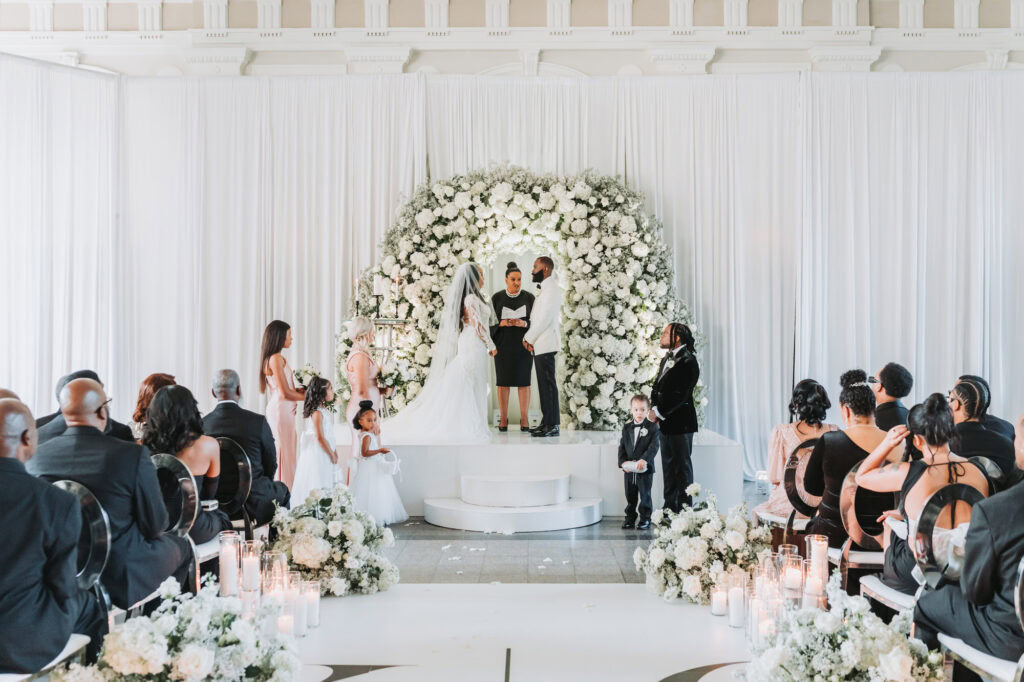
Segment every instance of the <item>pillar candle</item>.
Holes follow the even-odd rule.
[[[241,561],[242,571],[242,589],[248,591],[260,590],[260,577],[259,558],[255,556],[244,556]]]
[[[283,635],[290,635],[294,634],[294,621],[292,616],[287,614],[278,615],[277,626],[278,624],[278,632]]]
[[[319,626],[319,619],[320,597],[319,588],[315,589],[307,589],[304,593],[306,604],[306,623],[309,628],[314,628]]]
[[[736,586],[729,589],[728,600],[729,624],[732,627],[743,627],[744,623],[745,596],[743,587]]]
[[[238,591],[238,578],[237,545],[226,545],[221,548],[219,556],[219,570],[220,592],[220,596],[229,596],[236,595]]]
[[[728,595],[723,589],[715,589],[712,593],[711,614],[717,616],[723,616],[727,614]]]

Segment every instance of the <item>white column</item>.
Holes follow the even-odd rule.
[[[954,0],[954,27],[958,29],[977,29],[979,25],[979,0]]]
[[[449,26],[448,5],[448,0],[424,0],[425,4],[425,28],[428,30],[447,30]]]
[[[857,25],[857,0],[832,0],[832,25],[836,27],[851,27]]]
[[[54,4],[52,0],[33,0],[29,6],[29,11],[30,31],[37,32],[53,32],[53,12]]]
[[[608,24],[611,29],[628,29],[632,27],[632,0],[608,0]]]
[[[1024,29],[1024,0],[1011,0],[1011,11],[1010,26],[1014,29]]]
[[[724,0],[724,26],[728,28],[747,27],[747,0]]]
[[[205,30],[227,30],[227,14],[228,0],[203,0],[204,26]]]
[[[673,28],[689,28],[693,27],[693,8],[694,0],[670,0],[670,26]]]
[[[107,0],[85,0],[83,3],[83,31],[88,32],[102,32],[107,30]]]
[[[778,25],[781,27],[788,27],[790,28],[802,26],[802,8],[803,0],[778,0]]]
[[[281,28],[281,0],[257,0],[257,8],[258,12],[257,23],[257,27],[261,30],[277,30]]]
[[[550,30],[568,30],[571,26],[571,0],[547,0],[547,25]]]
[[[924,26],[923,16],[924,0],[899,0],[899,26],[903,29],[922,29]]]
[[[335,0],[311,0],[311,28],[318,31],[329,31],[335,29]]]
[[[366,29],[385,29],[389,26],[388,0],[364,0],[364,5],[365,17],[364,21]]]
[[[505,29],[509,27],[509,0],[487,0],[485,8],[485,26],[491,29]]]
[[[138,17],[138,31],[143,32],[157,32],[162,30],[162,0],[141,0],[137,3]]]

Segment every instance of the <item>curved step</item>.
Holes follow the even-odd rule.
[[[461,500],[468,504],[489,507],[530,507],[561,504],[569,500],[570,475],[545,475],[461,475]]]
[[[561,504],[527,507],[500,507],[473,505],[455,498],[424,499],[424,520],[430,524],[454,529],[487,532],[507,533],[530,532],[570,529],[594,524],[601,520],[601,498],[573,498]]]

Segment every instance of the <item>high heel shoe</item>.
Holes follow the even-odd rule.
[[[528,422],[526,423],[521,423],[520,426],[520,431],[523,432],[527,432],[531,430],[531,428]]]
[[[508,425],[507,423],[503,426],[499,424],[497,428],[498,428],[498,431],[503,433],[508,431]]]

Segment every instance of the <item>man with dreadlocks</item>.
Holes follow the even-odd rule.
[[[701,372],[695,354],[694,338],[690,329],[683,323],[670,323],[663,331],[660,341],[661,348],[670,350],[662,360],[651,394],[652,409],[649,418],[659,425],[664,489],[664,507],[678,513],[682,506],[691,504],[691,497],[684,491],[693,481],[693,471],[691,459],[693,435],[698,429],[698,425],[693,393]]]

